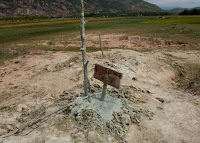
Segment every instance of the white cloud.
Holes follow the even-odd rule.
[[[161,7],[179,7],[188,8],[199,7],[200,5],[200,0],[144,0],[146,1],[157,5]]]

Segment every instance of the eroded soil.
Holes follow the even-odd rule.
[[[153,52],[142,53],[131,50],[113,49],[104,52],[106,58],[102,59],[101,52],[88,53],[89,64],[88,68],[91,87],[91,92],[98,92],[102,90],[102,83],[93,77],[95,63],[106,65],[118,71],[123,73],[122,86],[120,91],[108,86],[108,90],[111,96],[122,99],[124,104],[122,113],[114,113],[114,119],[105,124],[100,121],[99,115],[90,110],[84,110],[80,127],[75,114],[70,116],[71,103],[79,96],[83,95],[83,81],[82,60],[81,53],[69,52],[48,52],[41,55],[28,55],[8,61],[0,68],[0,132],[0,142],[5,143],[9,142],[32,143],[51,143],[96,142],[102,143],[105,142],[130,142],[128,143],[136,142],[140,143],[147,142],[181,143],[185,142],[190,143],[198,143],[200,139],[200,96],[191,94],[181,89],[178,89],[174,80],[177,76],[177,71],[170,65],[174,62],[179,63],[199,63],[200,56],[200,51],[177,51],[171,52],[164,50],[157,50]],[[104,46],[119,47],[119,43],[128,48],[150,47],[172,45],[185,46],[177,42],[161,40],[159,41],[137,36],[117,35],[121,40],[114,37],[110,38],[110,34],[102,36]],[[41,118],[50,114],[68,105],[70,107],[50,116],[44,120],[30,127],[26,126]],[[98,36],[90,36],[91,42],[87,42],[88,46],[98,46],[100,43],[94,43],[98,38]],[[76,40],[72,46],[78,46]],[[18,129],[20,133],[14,134]],[[141,41],[138,44],[137,40]]]

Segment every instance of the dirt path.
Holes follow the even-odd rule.
[[[77,127],[76,119],[64,112],[54,115],[48,120],[39,125],[36,129],[32,130],[28,128],[18,135],[4,138],[2,136],[21,128],[25,125],[53,112],[74,100],[74,98],[83,94],[83,88],[82,86],[83,78],[81,53],[65,52],[49,52],[42,55],[35,55],[22,57],[9,61],[3,66],[0,67],[0,105],[1,109],[0,116],[0,142],[5,143],[9,142],[32,143],[51,143],[55,142],[59,143],[66,142],[120,142],[114,133],[109,131],[105,134],[100,130],[96,130],[88,125],[85,130],[81,131]],[[186,92],[176,88],[176,84],[173,80],[176,76],[176,71],[167,62],[169,52],[165,51],[161,51],[141,53],[130,50],[113,50],[105,51],[105,59],[100,58],[101,52],[89,53],[88,58],[90,62],[88,68],[89,76],[93,90],[101,90],[102,83],[93,78],[94,63],[105,64],[114,69],[123,73],[122,88],[123,96],[115,94],[128,103],[131,103],[134,108],[142,111],[140,121],[126,126],[127,130],[124,140],[131,143],[134,142],[142,143],[146,142],[151,143],[155,142],[170,143],[199,143],[200,139],[200,95],[194,96]],[[181,58],[188,62],[196,62],[199,57],[199,51],[189,51],[189,57],[187,52],[180,51],[170,53],[177,57],[177,62],[184,62]],[[114,88],[108,87],[111,93],[118,93]]]

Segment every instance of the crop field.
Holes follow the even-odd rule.
[[[200,55],[200,16],[129,17],[86,18],[86,38],[87,56],[89,61],[88,68],[88,75],[91,86],[90,91],[91,94],[102,91],[103,83],[94,78],[94,67],[96,63],[110,68],[123,74],[121,88],[118,90],[108,85],[108,95],[117,98],[124,103],[120,113],[113,113],[113,119],[104,124],[98,114],[91,110],[83,110],[81,119],[77,113],[71,114],[72,109],[76,108],[74,102],[79,96],[83,95],[83,76],[80,31],[80,18],[52,18],[40,16],[32,17],[10,17],[0,18],[0,136],[0,142],[4,143],[20,142],[24,143],[29,142],[33,143],[54,142],[76,142],[91,143],[95,141],[99,143],[109,143],[118,142],[122,143],[145,142],[149,143],[158,142],[174,143],[172,142],[197,143],[200,139]],[[102,58],[100,46],[99,31],[101,35],[104,57]]]

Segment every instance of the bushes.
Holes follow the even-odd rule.
[[[184,11],[179,14],[181,15],[200,15],[200,9],[193,9],[191,10],[184,10]]]
[[[130,16],[158,16],[169,15],[172,13],[166,12],[123,12],[119,13],[121,12],[117,13],[107,13],[101,12],[103,13],[86,13],[85,16],[88,17],[115,17]]]

